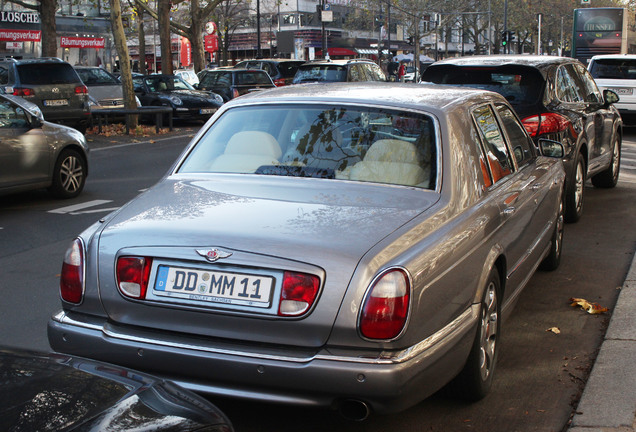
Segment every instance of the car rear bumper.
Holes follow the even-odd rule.
[[[312,354],[295,356],[277,354],[277,350],[250,352],[239,346],[231,348],[211,344],[205,340],[120,327],[106,321],[68,312],[59,312],[53,316],[48,325],[49,344],[56,351],[98,359],[145,371],[174,381],[186,388],[203,393],[273,402],[338,408],[343,402],[353,400],[367,403],[375,412],[384,413],[400,411],[414,405],[440,388],[456,375],[465,363],[475,335],[479,306],[475,305],[443,329],[416,345],[397,352],[391,351],[377,352],[374,356],[334,349],[324,349]]]

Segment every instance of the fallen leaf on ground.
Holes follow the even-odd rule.
[[[560,334],[561,331],[560,330],[558,327],[552,327],[548,329],[545,331],[549,331],[552,332],[556,334]]]
[[[570,298],[572,308],[573,307],[580,306],[584,310],[590,314],[601,314],[609,311],[609,309],[601,306],[596,303],[590,302],[587,300],[579,298]]]

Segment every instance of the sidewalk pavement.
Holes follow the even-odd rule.
[[[636,432],[636,256],[632,263],[614,308],[608,329],[580,401],[568,432]]]

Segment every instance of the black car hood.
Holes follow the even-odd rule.
[[[123,368],[89,360],[58,354],[43,354],[0,350],[0,430],[7,432],[18,431],[127,431],[131,429],[165,431],[193,431],[205,426],[230,424],[221,412],[210,412],[210,405],[198,404],[196,396],[169,383]]]

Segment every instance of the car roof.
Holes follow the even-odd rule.
[[[593,56],[590,60],[609,59],[630,59],[632,60],[636,59],[636,55],[632,54],[607,54],[603,55],[597,55]]]
[[[319,59],[317,60],[312,60],[304,63],[302,66],[309,66],[319,64],[321,65],[324,64],[343,65],[359,63],[375,63],[371,60],[367,59],[357,59],[339,60],[341,59],[335,60]]]
[[[517,65],[521,65],[540,68],[567,63],[579,62],[572,58],[556,56],[532,55],[495,55],[493,56],[471,56],[442,60],[435,62],[432,66],[443,64],[451,64],[459,66],[477,65],[490,66]]]
[[[426,84],[371,82],[364,82],[314,83],[280,87],[248,94],[227,103],[228,107],[264,102],[307,103],[360,103],[369,105],[388,106],[409,109],[417,109],[432,111],[443,111],[472,102],[499,101],[505,102],[504,98],[497,93],[483,90],[461,87],[454,87]]]

